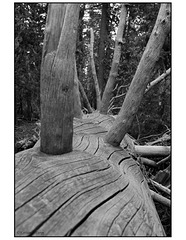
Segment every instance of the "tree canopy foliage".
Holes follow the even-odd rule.
[[[28,120],[36,119],[40,118],[40,69],[42,54],[42,49],[47,10],[47,4],[41,3],[15,3],[15,99],[16,119],[21,118]],[[78,77],[84,88],[92,108],[96,109],[96,96],[90,61],[90,52],[89,48],[90,40],[90,29],[92,28],[94,32],[94,60],[99,83],[102,92],[108,79],[114,52],[115,40],[119,19],[121,7],[121,3],[86,3],[80,5],[79,23],[76,50],[76,57]],[[156,20],[160,5],[159,3],[131,3],[126,5],[127,9],[126,25],[124,31],[118,73],[112,99],[111,99],[108,113],[114,115],[118,113],[125,97],[125,95],[132,80],[153,28]],[[139,139],[148,135],[160,133],[170,128],[170,100],[171,92],[170,75],[163,81],[146,93],[144,97],[134,121],[130,133],[134,137]],[[161,55],[154,68],[149,81],[152,81],[164,72],[171,67],[171,37],[169,33],[161,52]]]

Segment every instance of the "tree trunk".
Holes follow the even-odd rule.
[[[46,25],[46,33],[43,51],[43,57],[41,75],[41,151],[48,154],[61,154],[72,151],[73,121],[73,104],[74,82],[74,56],[76,45],[77,28],[79,9],[79,4],[68,4],[67,6],[63,4],[51,4],[49,7],[49,13]],[[53,29],[55,25],[55,32]]]
[[[84,77],[83,69],[85,64],[84,61],[85,61],[84,56],[84,49],[83,44],[84,46],[83,37],[83,29],[84,23],[83,18],[85,9],[85,5],[84,3],[80,9],[79,16],[78,29],[77,44],[76,55],[77,71],[78,79],[83,79]]]
[[[74,71],[74,117],[81,119],[82,118],[81,103],[80,99],[79,86],[79,82],[77,74],[77,71],[76,60],[74,60],[75,64],[74,69],[75,73]]]
[[[95,65],[93,52],[94,40],[94,35],[92,27],[90,30],[90,55],[91,65],[92,73],[94,81],[95,88],[96,94],[96,102],[97,108],[99,111],[101,102],[101,97],[100,92],[99,85],[97,77]]]
[[[108,3],[102,3],[102,15],[101,19],[100,34],[100,40],[98,52],[98,60],[99,64],[98,75],[98,80],[100,88],[101,95],[102,95],[105,87],[104,74],[105,65],[104,67],[105,46],[105,43],[107,39],[108,33],[107,29],[107,25],[109,24],[108,20],[108,16],[107,12],[109,5]]]
[[[83,102],[85,106],[89,113],[92,113],[93,111],[90,104],[86,94],[82,85],[80,81],[78,82],[79,84],[79,88],[81,95],[83,99]]]
[[[42,59],[43,61],[47,53],[52,53],[50,52],[56,51],[58,46],[64,21],[66,9],[67,4],[49,4],[46,22],[45,32],[43,50],[42,55]]]
[[[120,16],[120,20],[117,32],[115,43],[114,55],[112,64],[108,80],[103,94],[101,107],[100,112],[103,114],[107,114],[108,109],[110,102],[111,99],[113,95],[113,90],[115,83],[118,71],[118,67],[120,59],[121,51],[121,44],[123,43],[122,39],[124,30],[125,23],[127,12],[126,8],[124,4],[122,4],[121,12]]]
[[[104,141],[106,141],[114,146],[118,146],[127,132],[130,128],[133,120],[136,115],[139,106],[143,97],[146,88],[150,78],[150,75],[159,56],[166,37],[170,30],[170,4],[161,4],[160,10],[153,30],[148,43],[141,59],[132,82],[128,91],[121,109],[112,127],[106,136]]]

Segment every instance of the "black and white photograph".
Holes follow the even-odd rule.
[[[172,237],[172,93],[172,2],[90,2],[13,2],[14,9],[14,237]],[[178,159],[174,159],[180,167]]]

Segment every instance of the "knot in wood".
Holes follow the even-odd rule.
[[[166,20],[164,19],[160,22],[163,24],[167,23],[166,22]]]
[[[69,89],[69,87],[67,86],[63,86],[62,88],[62,92],[67,93]]]
[[[166,15],[169,16],[170,15],[170,11],[168,10],[166,10]]]

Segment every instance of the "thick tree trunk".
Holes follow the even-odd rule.
[[[95,65],[93,52],[94,40],[94,35],[92,27],[90,30],[90,55],[91,65],[92,73],[94,81],[95,88],[96,94],[96,103],[98,111],[100,109],[101,101],[101,96],[100,92],[99,85],[97,77]]]
[[[51,4],[49,7],[49,14],[46,26],[46,34],[44,48],[41,76],[41,151],[48,154],[61,154],[72,151],[73,121],[73,104],[74,82],[74,55],[76,46],[77,26],[78,22],[79,4],[68,4],[67,6],[63,4]],[[55,25],[55,31],[52,29]]]
[[[77,74],[77,71],[76,60],[74,60],[75,65],[74,68],[74,117],[81,119],[82,118],[81,103],[80,97],[79,86],[79,82]]]
[[[108,80],[103,94],[100,112],[103,114],[107,114],[108,108],[110,104],[110,101],[113,95],[113,90],[118,71],[118,67],[120,59],[121,51],[121,44],[123,43],[122,40],[124,29],[127,12],[125,5],[123,4],[121,9],[120,20],[117,32],[115,43],[114,55],[112,64]]]
[[[107,27],[109,22],[108,21],[108,13],[107,13],[109,5],[108,3],[102,3],[102,15],[101,19],[100,34],[100,39],[98,53],[98,60],[99,64],[98,75],[98,80],[100,88],[101,95],[102,95],[105,87],[104,72],[105,67],[104,65],[105,47],[105,43],[107,39],[108,34]]]
[[[159,56],[166,37],[170,30],[170,4],[161,4],[160,10],[154,28],[152,32],[148,43],[139,64],[132,82],[128,91],[121,109],[112,127],[106,136],[105,141],[115,146],[119,145],[123,138],[130,128],[133,120],[136,115],[139,106],[143,97],[146,88],[150,78],[150,75]]]
[[[58,46],[64,21],[66,9],[66,5],[68,4],[49,4],[46,22],[45,32],[43,50],[42,55],[42,59],[43,61],[47,53],[52,53],[50,52],[56,51]]]

